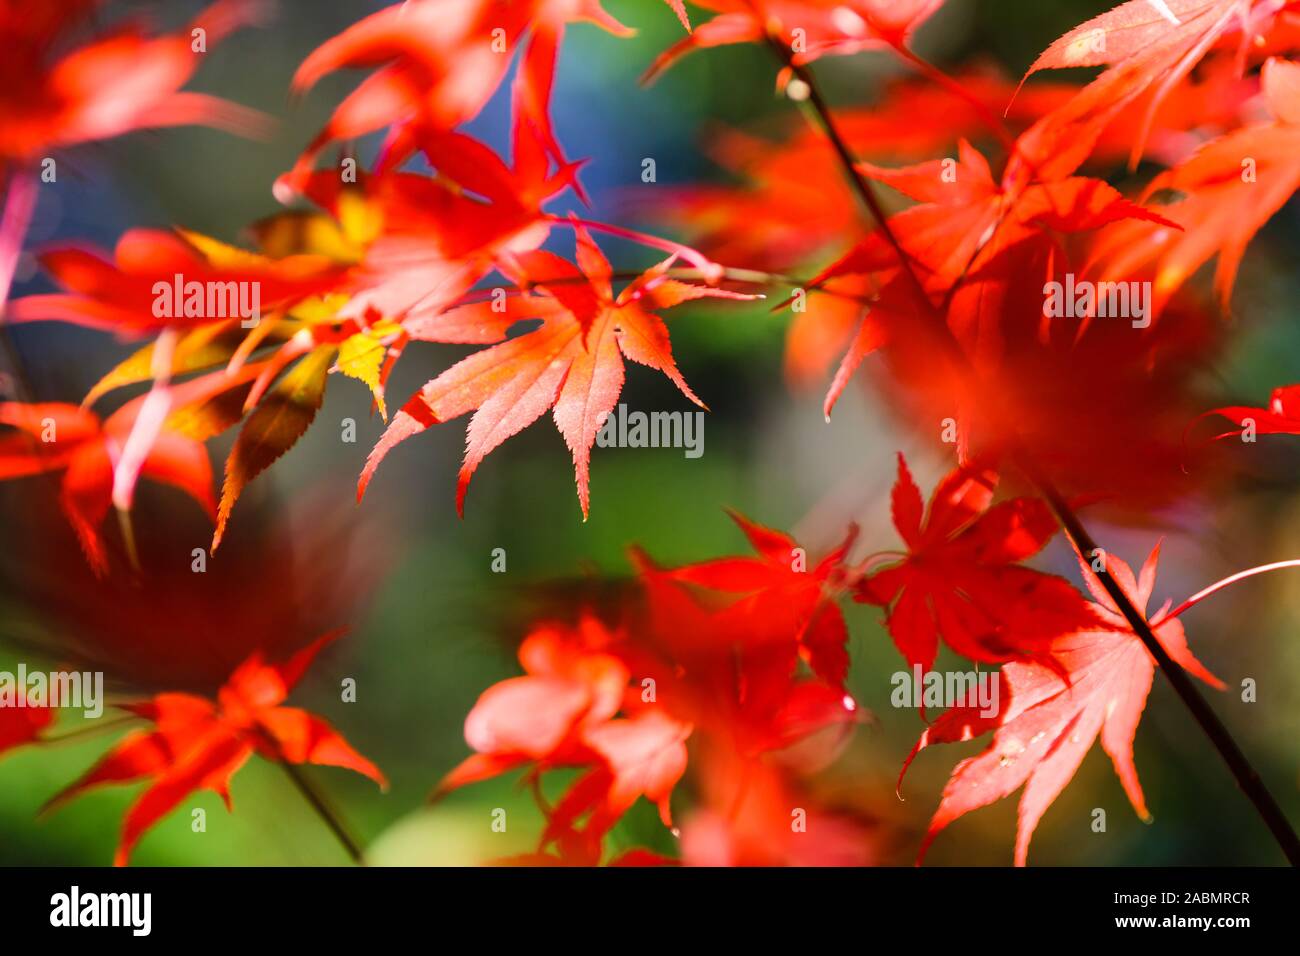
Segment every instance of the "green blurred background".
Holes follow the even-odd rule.
[[[291,701],[326,716],[393,780],[387,796],[345,771],[309,768],[380,864],[465,864],[532,849],[540,824],[531,796],[510,778],[471,787],[430,808],[424,800],[435,782],[469,752],[460,733],[466,712],[489,683],[518,672],[512,650],[553,582],[627,576],[627,546],[637,542],[663,563],[686,562],[744,550],[723,506],[796,533],[812,552],[832,545],[855,519],[873,550],[896,546],[886,501],[898,450],[906,451],[925,489],[945,467],[929,443],[900,427],[869,393],[851,388],[828,426],[817,395],[791,395],[780,377],[784,319],[759,306],[679,310],[670,323],[679,367],[709,408],[703,457],[690,461],[674,450],[595,449],[590,521],[581,521],[567,449],[546,420],[505,444],[476,474],[462,521],[452,507],[465,422],[435,428],[393,454],[359,510],[350,486],[383,424],[366,416],[367,396],[358,382],[334,381],[316,425],[299,446],[250,488],[234,513],[230,542],[212,563],[252,560],[265,535],[294,543],[293,557],[227,600],[257,603],[269,592],[296,594],[305,576],[337,577],[349,636],[324,654]],[[138,134],[73,154],[58,185],[43,190],[34,240],[84,238],[108,247],[125,227],[182,225],[234,241],[246,224],[276,210],[269,189],[355,78],[332,76],[298,105],[286,102],[290,74],[309,50],[379,5],[338,0],[282,0],[276,20],[213,49],[195,86],[270,112],[282,123],[269,143],[245,142],[202,128]],[[625,41],[584,25],[568,30],[553,111],[569,154],[592,157],[585,180],[595,197],[594,217],[617,219],[629,194],[717,176],[698,147],[710,123],[749,124],[792,113],[791,103],[773,94],[774,66],[761,48],[729,48],[692,55],[647,90],[636,81],[655,54],[680,36],[680,25],[660,0],[607,0],[608,10],[640,33]],[[1182,706],[1158,678],[1135,747],[1154,825],[1137,820],[1099,746],[1046,816],[1033,841],[1031,863],[1087,865],[1276,864],[1281,856]],[[1260,701],[1248,705],[1232,688],[1212,702],[1295,821],[1300,821],[1300,640],[1300,577],[1273,576],[1220,596],[1185,619],[1193,650],[1233,688],[1254,677]],[[917,713],[889,707],[890,675],[903,668],[873,608],[850,607],[853,693],[877,718],[813,787],[827,802],[878,821],[880,862],[909,865],[953,763],[983,743],[929,751],[912,768],[902,803],[892,793],[900,763],[923,728]],[[1232,496],[1186,504],[1159,528],[1094,530],[1115,554],[1139,562],[1160,532],[1169,535],[1155,600],[1177,600],[1234,569],[1300,554],[1298,454],[1282,439],[1250,448],[1252,475]],[[341,864],[346,858],[279,768],[256,759],[235,778],[233,816],[208,792],[182,805],[207,809],[207,832],[194,833],[182,808],[143,839],[132,862],[157,865]],[[111,860],[122,816],[137,788],[108,788],[37,820],[40,804],[91,764],[117,734],[92,730],[65,743],[24,749],[0,759],[0,863],[101,865]],[[1206,376],[1206,395],[1262,403],[1270,386],[1300,379],[1300,325],[1294,320],[1296,212],[1290,207],[1269,226],[1246,259],[1232,348]],[[27,534],[16,517],[30,507],[31,483],[0,485],[0,544],[7,554],[0,669],[70,660],[66,646],[95,643],[94,615],[45,614],[34,595],[72,586],[50,553],[67,545],[62,525]],[[983,55],[1018,76],[1048,42],[1107,6],[1084,0],[951,0],[917,40],[921,51],[946,67]],[[26,377],[39,399],[74,401],[130,347],[104,336],[54,327],[15,330]],[[1017,802],[1012,798],[959,820],[931,848],[930,864],[1010,864]],[[867,55],[817,65],[834,103],[868,104],[897,67],[885,56]],[[187,504],[151,490],[140,508],[173,526],[180,543],[151,559],[185,563],[206,532]],[[466,351],[445,346],[410,347],[389,387],[397,402]],[[631,408],[688,409],[667,381],[631,366],[623,399]],[[613,849],[644,843],[669,852],[673,843],[643,805],[614,831]],[[504,142],[509,107],[500,96],[469,129],[496,145]],[[161,688],[126,669],[108,675],[119,698]],[[142,4],[161,25],[181,23],[196,4]],[[325,517],[344,529],[320,547],[301,542]],[[614,243],[608,250],[617,266],[645,264],[644,252]],[[660,183],[640,183],[640,158],[656,157]],[[357,444],[341,444],[337,422],[357,418]],[[1070,575],[1068,555],[1056,546],[1043,565]],[[17,294],[45,289],[27,264]],[[339,681],[357,679],[358,701],[340,702]],[[317,627],[317,608],[303,598],[300,628]],[[490,812],[507,809],[508,833],[492,833]],[[505,548],[508,572],[491,573],[492,549]],[[1107,810],[1107,833],[1091,832],[1092,810]],[[173,640],[183,650],[192,635],[180,625]],[[689,774],[678,799],[689,805]]]

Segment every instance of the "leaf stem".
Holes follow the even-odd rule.
[[[751,286],[772,287],[809,288],[813,280],[783,274],[750,269],[721,267],[721,273],[707,273],[692,267],[672,267],[665,273],[668,277],[685,280],[709,281],[710,277]],[[493,298],[496,289],[486,288],[473,290],[456,299],[448,308],[477,304],[489,301]],[[833,289],[827,286],[820,286],[816,291],[835,298],[867,304],[876,300],[874,296]],[[551,287],[582,284],[590,281],[586,276],[576,275],[547,279],[543,284]],[[644,275],[644,270],[615,270],[610,277],[615,282],[634,281]],[[507,296],[521,294],[528,290],[516,288],[505,290]]]
[[[354,839],[338,814],[330,805],[321,791],[299,767],[285,759],[277,761],[300,793],[329,829],[355,864],[364,865],[363,853],[358,842]]]
[[[0,398],[13,397],[28,401],[34,401],[34,394],[26,375],[20,355],[11,337],[6,317],[7,305],[22,247],[36,207],[36,179],[27,171],[16,171],[9,175],[7,187],[0,175],[0,187],[5,187],[5,195],[0,216],[0,343],[13,375],[13,395]],[[42,450],[41,443],[32,438],[31,443],[34,448]]]
[[[39,738],[41,745],[56,745],[69,741],[83,739],[97,734],[114,730],[139,719],[135,714],[129,714],[112,720],[87,722],[73,730],[56,735],[44,736]]]
[[[1291,559],[1258,566],[1235,573],[1205,588],[1188,598],[1174,609],[1166,614],[1158,617],[1153,623],[1153,627],[1164,621],[1176,618],[1205,598],[1239,581],[1253,576],[1287,568],[1300,567],[1300,559]]]
[[[3,212],[0,216],[0,319],[2,319],[4,306],[7,302],[25,237],[36,205],[36,179],[25,170],[11,173],[5,195]]]
[[[569,216],[545,215],[544,219],[556,225],[564,225],[581,227],[658,249],[688,262],[702,273],[710,283],[716,282],[722,277],[724,270],[719,264],[713,262],[697,251],[680,243],[610,224]]]

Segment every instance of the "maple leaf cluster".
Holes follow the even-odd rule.
[[[303,93],[327,73],[352,66],[380,67],[335,109],[332,119],[274,188],[286,203],[302,198],[314,208],[281,213],[253,226],[259,249],[237,248],[192,231],[130,230],[110,255],[73,245],[44,249],[39,262],[62,291],[18,298],[5,309],[8,322],[59,321],[127,336],[157,338],[106,375],[82,401],[88,407],[117,389],[151,380],[153,388],[106,441],[112,463],[109,500],[120,511],[129,511],[137,478],[158,476],[152,464],[169,442],[206,441],[241,425],[225,467],[212,548],[218,548],[241,490],[295,444],[312,423],[332,372],[356,379],[371,390],[376,411],[388,418],[385,383],[410,341],[489,346],[436,377],[398,410],[365,466],[357,491],[361,496],[390,448],[431,425],[473,412],[456,502],[459,511],[471,476],[486,454],[550,409],[572,453],[583,515],[589,508],[589,453],[601,424],[618,402],[626,358],[663,372],[697,405],[675,362],[660,311],[698,298],[752,299],[753,295],[716,287],[722,268],[678,243],[547,213],[544,206],[568,190],[585,200],[575,164],[562,154],[548,118],[556,52],[567,21],[589,20],[618,35],[628,32],[596,3],[423,0],[382,9],[317,49],[295,73],[294,88]],[[514,121],[510,162],[456,128],[477,115],[504,80],[512,50],[525,46],[511,94]],[[97,527],[106,513],[102,475],[82,476],[79,469],[68,477],[68,514],[94,567],[107,570]],[[615,294],[612,269],[589,232],[596,229],[645,242],[668,256]],[[317,170],[314,163],[328,143],[386,129],[379,159],[372,169]],[[13,439],[8,457],[13,475],[60,469],[68,456]],[[250,288],[258,290],[258,316],[239,315],[187,290]],[[577,245],[573,262],[539,248],[555,228],[572,228]],[[229,25],[235,13],[218,4],[194,22],[209,31]],[[208,509],[206,476],[196,470],[182,486]],[[178,275],[186,280],[169,308],[158,309],[159,285],[171,286]],[[685,283],[668,272],[679,261],[696,268],[706,284]],[[511,327],[530,318],[542,323],[531,333],[509,339]],[[494,273],[503,299],[473,291]],[[425,174],[403,168],[418,153],[432,169]],[[14,422],[45,420],[34,410],[13,410]]]
[[[51,809],[94,787],[145,780],[150,782],[126,813],[114,864],[124,866],[141,835],[197,789],[211,789],[231,809],[230,779],[256,753],[276,762],[340,767],[366,775],[386,789],[388,783],[377,767],[354,750],[328,722],[305,710],[282,705],[322,647],[338,636],[337,632],[323,636],[282,663],[268,664],[257,652],[232,672],[214,701],[188,693],[167,692],[144,701],[121,704],[120,708],[153,724],[153,730],[131,732],[74,783],[50,799],[45,808]]]
[[[707,865],[843,861],[848,850],[834,841],[856,827],[850,816],[814,807],[814,839],[782,846],[770,834],[790,831],[789,793],[798,786],[791,769],[838,750],[863,714],[843,685],[848,672],[847,627],[836,600],[848,587],[847,551],[852,538],[808,569],[804,552],[789,536],[732,515],[756,553],[665,570],[635,551],[639,592],[623,622],[612,627],[588,612],[573,627],[549,623],[533,629],[517,652],[526,675],[505,680],[484,691],[465,721],[465,738],[475,753],[448,774],[438,789],[443,793],[522,767],[525,781],[535,783],[547,822],[536,854],[504,862],[593,865],[601,861],[605,836],[640,796],[656,804],[664,826],[675,827],[670,798],[688,766],[709,785],[680,832],[684,862]],[[552,806],[541,797],[541,775],[561,768],[580,768],[577,778]],[[607,861],[612,865],[670,863],[647,850],[626,853]]]
[[[733,755],[732,777],[790,775],[789,753],[811,738],[839,727],[837,746],[865,715],[845,687],[850,665],[848,630],[839,602],[846,599],[886,608],[886,625],[902,657],[925,672],[933,668],[941,642],[970,661],[1002,664],[1003,698],[992,715],[972,698],[936,717],[903,765],[929,745],[993,734],[987,751],[956,766],[921,852],[952,819],[1024,788],[1015,858],[1023,866],[1037,821],[1072,778],[1098,734],[1138,815],[1148,817],[1133,758],[1133,743],[1156,663],[1095,572],[1111,573],[1143,616],[1154,588],[1159,548],[1154,549],[1137,579],[1123,560],[1103,554],[1100,567],[1079,558],[1090,603],[1067,580],[1024,565],[1058,532],[1057,523],[1041,500],[1019,496],[993,504],[997,475],[979,466],[960,467],[940,480],[926,506],[901,454],[892,499],[894,523],[908,551],[886,567],[870,570],[886,553],[850,562],[857,531],[812,566],[793,538],[733,515],[756,553],[664,570],[634,551],[645,601],[625,627],[613,632],[589,615],[574,629],[546,625],[530,634],[518,651],[527,676],[508,679],[485,691],[465,722],[466,740],[476,752],[442,782],[444,791],[524,767],[529,781],[552,769],[579,766],[587,770],[547,815],[538,859],[590,865],[601,860],[601,839],[639,794],[657,803],[665,826],[673,826],[667,799],[697,753],[702,794],[718,789],[706,781],[719,750]],[[1224,685],[1191,655],[1180,621],[1167,603],[1151,622],[1160,645],[1184,668],[1220,690]],[[710,816],[710,847],[744,846],[744,791],[728,811]],[[806,855],[723,856],[748,863],[808,862]],[[688,832],[682,834],[683,862],[700,863]],[[852,824],[831,814],[830,834]],[[779,832],[784,821],[768,818],[768,834]],[[812,858],[837,860],[828,847]]]
[[[594,0],[408,0],[369,14],[310,53],[291,80],[298,95],[345,68],[366,74],[270,189],[285,209],[252,225],[247,249],[189,230],[130,229],[110,253],[70,243],[42,249],[38,260],[58,290],[7,301],[42,161],[51,152],[142,128],[197,123],[256,133],[260,115],[182,88],[194,70],[193,33],[216,41],[254,18],[254,3],[222,0],[198,15],[188,32],[150,38],[140,25],[96,34],[91,0],[28,6],[0,0],[0,185],[0,295],[6,323],[65,322],[141,343],[79,402],[0,402],[0,480],[58,475],[60,505],[94,574],[111,579],[118,555],[103,527],[115,509],[128,561],[138,562],[130,516],[139,478],[177,486],[211,516],[217,550],[244,489],[293,447],[313,424],[332,374],[359,381],[387,428],[360,468],[358,501],[396,446],[435,426],[470,416],[454,504],[462,514],[471,478],[491,452],[549,412],[570,453],[582,517],[592,509],[591,448],[624,389],[628,361],[663,374],[687,402],[706,407],[680,367],[663,313],[696,300],[754,301],[770,286],[791,312],[785,371],[795,387],[823,386],[826,420],[854,381],[867,380],[919,431],[941,422],[954,461],[926,501],[901,454],[888,509],[905,550],[860,557],[856,530],[812,564],[794,538],[734,515],[754,554],[664,569],[636,550],[637,590],[613,619],[588,611],[531,629],[518,650],[523,673],[486,689],[464,723],[471,755],[441,781],[440,794],[512,771],[532,785],[547,822],[528,864],[656,864],[674,860],[643,848],[610,857],[610,830],[643,797],[679,837],[682,863],[866,863],[873,857],[862,819],[817,798],[805,772],[834,758],[865,714],[847,688],[852,664],[843,601],[876,606],[906,664],[931,671],[943,649],[996,671],[1007,692],[993,715],[965,700],[933,718],[903,767],[930,745],[991,735],[987,749],[955,766],[921,850],[956,817],[1022,790],[1014,860],[1023,865],[1037,824],[1099,738],[1137,814],[1147,816],[1132,745],[1157,665],[1222,685],[1191,653],[1178,616],[1200,598],[1148,615],[1160,546],[1139,569],[1088,545],[1072,509],[1104,501],[1121,518],[1177,502],[1214,474],[1185,468],[1197,414],[1227,418],[1239,434],[1300,434],[1300,384],[1276,388],[1267,409],[1235,404],[1205,412],[1193,374],[1215,354],[1248,244],[1300,187],[1300,12],[1289,0],[1127,0],[1051,42],[1018,84],[983,63],[947,75],[914,52],[912,36],[944,6],[942,0],[700,0],[705,20],[668,0],[685,33],[649,66],[647,82],[693,51],[750,42],[777,56],[777,89],[809,107],[817,123],[779,138],[723,130],[707,149],[733,183],[665,188],[649,217],[690,234],[693,245],[554,210],[561,200],[590,201],[550,117],[554,78],[567,26],[582,21],[619,38],[631,32]],[[155,728],[128,736],[54,802],[107,782],[151,781],[125,819],[117,861],[192,790],[210,787],[229,802],[230,777],[251,757],[343,767],[385,782],[322,718],[282,704],[325,639],[275,665],[259,646],[212,699],[170,691],[124,708]],[[820,58],[882,52],[910,71],[870,105],[832,112],[811,73]],[[388,380],[412,342],[478,346],[390,411]],[[1108,314],[1096,296],[1061,316],[1047,306],[1051,287],[1135,288],[1132,315]],[[1068,580],[1030,566],[1065,523],[1091,602]],[[511,103],[509,151],[500,152],[463,131],[500,91]],[[630,239],[662,258],[648,269],[617,271],[595,237]],[[0,721],[0,749],[40,739],[46,716]],[[205,444],[237,427],[218,494]],[[793,795],[816,820],[804,839],[786,840]],[[1077,67],[1100,70],[1090,82],[1040,81],[1035,73]],[[541,779],[577,770],[562,797],[548,803]],[[672,802],[687,778],[696,799],[679,828]],[[380,145],[368,164],[353,156],[353,140],[374,133]],[[147,389],[103,415],[93,408],[129,387]],[[1212,296],[1191,280],[1215,261]],[[1033,491],[997,499],[1023,473]],[[229,291],[254,288],[256,306]]]

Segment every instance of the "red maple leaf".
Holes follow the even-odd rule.
[[[553,767],[580,764],[592,758],[590,748],[581,740],[583,732],[612,718],[621,708],[630,675],[621,660],[604,650],[613,638],[598,620],[584,616],[575,633],[561,627],[544,625],[534,629],[521,644],[517,655],[526,675],[504,680],[484,691],[465,720],[465,737],[471,748],[477,751],[446,776],[438,788],[445,792],[532,763],[540,772]]]
[[[724,615],[737,623],[723,622],[721,628],[735,627],[737,634],[752,622],[764,621],[764,629],[798,645],[800,654],[816,674],[831,684],[842,688],[849,668],[848,630],[835,597],[847,586],[848,570],[843,562],[858,532],[853,526],[843,543],[810,568],[806,552],[790,536],[750,521],[733,510],[729,514],[748,539],[758,556],[722,558],[677,568],[667,573],[674,579],[729,594],[743,595],[725,608]]]
[[[1214,437],[1221,438],[1240,435],[1248,429],[1257,434],[1300,434],[1300,385],[1289,385],[1276,388],[1271,393],[1268,407],[1264,408],[1245,406],[1227,406],[1211,410],[1202,416],[1218,415],[1233,421],[1239,428]]]
[[[956,652],[975,661],[998,662],[1025,655],[1042,656],[1052,638],[1080,620],[1083,608],[1075,590],[1063,579],[1021,566],[1019,562],[1039,552],[1058,529],[1048,506],[1035,498],[1014,498],[990,507],[998,476],[976,465],[957,468],[937,485],[924,514],[920,493],[900,453],[897,479],[892,494],[893,521],[908,549],[905,559],[870,576],[858,586],[856,600],[889,608],[887,625],[897,647],[910,664],[932,669],[940,639]]]
[[[279,664],[266,664],[259,651],[232,673],[214,701],[186,693],[164,693],[124,708],[154,724],[154,730],[132,732],[83,776],[46,803],[48,810],[96,786],[147,779],[151,782],[126,813],[114,865],[126,865],[133,848],[146,831],[195,790],[212,789],[231,810],[230,781],[254,752],[271,761],[341,767],[366,775],[386,789],[388,783],[376,766],[358,753],[323,719],[303,709],[281,706],[322,648],[342,632],[331,632]]]
[[[748,759],[780,751],[796,763],[821,764],[832,758],[864,715],[837,677],[847,654],[842,642],[848,637],[833,624],[839,609],[822,611],[817,633],[809,633],[809,618],[774,609],[774,601],[760,591],[737,600],[725,591],[710,594],[678,577],[678,571],[661,569],[638,549],[631,553],[645,601],[636,613],[639,624],[625,655],[634,673],[654,681],[658,698],[678,718],[695,726],[698,735],[709,737]],[[749,565],[739,568],[724,559],[720,566],[705,566],[701,579],[748,588],[759,578],[769,583],[781,580],[775,567],[761,567],[755,559],[737,559]],[[764,536],[768,529],[752,526],[771,562],[784,550],[784,535]],[[821,673],[801,674],[797,666],[801,657],[816,661]],[[840,559],[834,555],[823,561],[829,571]],[[800,587],[799,600],[806,602],[813,593]],[[695,576],[695,569],[687,569],[687,581]]]
[[[827,806],[790,774],[771,761],[751,759],[720,746],[705,749],[693,759],[693,778],[699,781],[700,802],[683,820],[681,836],[682,864],[689,866],[793,866],[810,867],[874,865],[879,859],[879,838],[867,813]],[[804,828],[793,826],[796,817],[803,817]]]
[[[0,704],[0,754],[38,740],[43,730],[50,725],[53,719],[53,713],[51,707],[34,705],[26,701],[24,688],[16,688],[15,697]]]
[[[357,318],[373,311],[387,318],[407,320],[438,316],[508,257],[536,249],[547,239],[552,223],[541,207],[575,181],[576,165],[552,166],[531,123],[515,103],[511,164],[478,140],[461,133],[421,130],[410,137],[436,170],[435,176],[383,168],[373,175],[359,174],[357,184],[343,184],[335,171],[314,173],[301,184],[305,195],[343,224],[360,219],[371,224],[349,289],[352,297],[339,310],[340,317]]]
[[[1185,227],[1177,232],[1147,223],[1121,222],[1098,234],[1091,250],[1089,269],[1095,269],[1101,281],[1115,281],[1141,274],[1153,275],[1152,311],[1158,314],[1173,294],[1211,258],[1218,257],[1215,273],[1215,289],[1222,305],[1227,308],[1240,264],[1251,239],[1288,201],[1300,186],[1300,63],[1272,58],[1262,67],[1261,86],[1272,120],[1248,125],[1203,145],[1182,163],[1156,177],[1146,189],[1146,195],[1166,194],[1180,198],[1163,208]]]
[[[654,78],[692,50],[740,43],[761,42],[770,34],[793,45],[796,63],[808,63],[824,55],[847,55],[867,50],[901,46],[942,4],[944,0],[847,0],[830,4],[823,0],[697,0],[697,5],[716,12],[717,16],[695,27],[691,33],[658,56],[646,74],[647,81]]]
[[[205,237],[148,229],[131,229],[119,238],[111,261],[99,253],[71,245],[48,249],[39,256],[42,266],[67,292],[26,296],[7,304],[6,317],[9,322],[59,321],[126,335],[141,335],[174,326],[190,327],[238,319],[270,317],[277,309],[329,290],[339,282],[345,271],[322,256],[303,255],[274,260],[246,252],[237,264],[211,261],[200,244]],[[219,304],[208,291],[210,283],[222,289],[256,286],[262,316],[237,315],[238,302],[225,298]],[[192,283],[202,283],[203,293],[195,296]],[[226,307],[209,310],[208,302]],[[182,276],[178,295],[176,276]]]
[[[527,675],[502,681],[485,690],[465,720],[465,737],[476,752],[451,771],[438,786],[439,794],[519,768],[528,767],[528,780],[557,767],[587,767],[555,806],[546,809],[548,821],[539,852],[554,842],[560,846],[562,858],[574,857],[591,865],[599,860],[601,843],[606,833],[641,795],[657,805],[664,826],[671,826],[670,796],[687,765],[686,741],[693,727],[655,706],[638,707],[629,688],[630,670],[614,652],[621,636],[610,632],[595,617],[584,616],[575,630],[546,624],[537,628],[522,642],[518,654]]]
[[[378,68],[336,108],[328,124],[310,143],[293,170],[276,183],[276,194],[286,199],[302,188],[320,151],[330,142],[352,139],[390,126],[383,152],[394,168],[408,158],[414,144],[408,134],[415,128],[444,134],[477,115],[503,81],[517,46],[528,36],[515,83],[516,104],[556,162],[566,163],[551,126],[549,104],[556,60],[567,21],[590,21],[619,37],[632,32],[608,14],[597,0],[406,0],[366,17],[320,46],[300,65],[292,80],[295,92],[304,93],[326,75],[343,68]]]
[[[1019,141],[1020,151],[1010,166],[1051,178],[1068,175],[1088,157],[1101,134],[1127,109],[1141,110],[1132,141],[1130,161],[1134,167],[1141,158],[1159,112],[1175,89],[1210,51],[1225,41],[1235,42],[1238,74],[1251,44],[1266,31],[1288,0],[1169,0],[1165,11],[1151,0],[1130,0],[1076,27],[1050,45],[1031,66],[1026,76],[1043,69],[1107,65],[1106,70],[1068,102],[1040,119]]]
[[[963,814],[1001,799],[1024,786],[1019,807],[1015,865],[1025,865],[1031,837],[1040,819],[1074,775],[1098,735],[1138,816],[1149,817],[1133,758],[1133,741],[1153,680],[1155,662],[1087,563],[1080,559],[1084,580],[1097,602],[1090,605],[1094,621],[1051,642],[1050,653],[1060,669],[1019,661],[1003,665],[1001,698],[997,715],[985,717],[978,706],[959,706],[944,713],[922,736],[903,767],[903,774],[918,752],[931,744],[967,740],[993,730],[988,749],[960,762],[951,774],[921,850],[921,856],[939,831]],[[1182,667],[1217,689],[1225,686],[1190,653],[1181,621],[1166,615],[1168,603],[1149,620],[1162,647]],[[1135,580],[1129,565],[1114,556],[1105,557],[1107,570],[1143,616],[1155,584],[1160,547],[1157,543]]]
[[[1009,168],[1000,182],[994,178],[986,157],[965,141],[959,142],[957,159],[934,160],[902,168],[887,168],[859,162],[860,172],[919,202],[889,219],[890,226],[930,295],[938,296],[1013,245],[1044,231],[1064,233],[1090,231],[1123,219],[1143,219],[1176,229],[1178,225],[1128,200],[1103,180],[1069,176],[1051,181],[1030,183],[1016,180]],[[814,279],[814,285],[838,276],[876,273],[898,268],[897,254],[878,230]]]
[[[193,47],[193,29],[202,29],[206,42],[215,43],[253,18],[256,6],[248,0],[222,0],[201,11],[188,28],[168,36],[148,37],[138,25],[124,24],[113,32],[69,49],[72,32],[85,23],[98,0],[67,0],[35,5],[16,0],[0,2],[0,46],[6,51],[0,69],[0,158],[26,163],[46,156],[50,149],[114,137],[135,129],[193,124],[215,125],[243,133],[261,132],[267,124],[262,114],[205,94],[181,91],[203,58]]]
[[[582,772],[552,807],[536,791],[547,821],[538,852],[505,862],[527,865],[600,862],[604,835],[641,795],[657,805],[664,825],[671,826],[670,795],[687,767],[687,740],[704,739],[740,760],[755,761],[770,753],[788,763],[826,756],[808,743],[821,730],[849,727],[861,716],[841,686],[795,673],[797,622],[788,614],[775,612],[769,600],[727,597],[723,607],[707,607],[695,597],[702,583],[749,591],[752,584],[769,585],[777,572],[765,565],[779,552],[789,556],[786,536],[746,524],[763,558],[726,560],[685,570],[684,580],[635,554],[649,613],[635,613],[633,625],[613,631],[587,613],[574,628],[541,624],[530,633],[518,651],[526,675],[501,681],[483,693],[465,721],[466,740],[476,752],[449,773],[439,786],[439,794],[516,769],[525,769],[525,781],[536,783],[542,774],[557,768],[582,768]],[[830,744],[842,744],[847,736],[840,732]],[[822,562],[829,568],[837,566],[838,557]]]
[[[694,404],[705,407],[686,384],[673,359],[667,328],[655,311],[703,297],[748,299],[752,296],[676,281],[665,275],[672,258],[647,271],[614,296],[611,266],[584,228],[576,225],[577,267],[544,250],[519,254],[517,282],[537,288],[537,307],[531,316],[543,320],[540,327],[468,357],[434,379],[406,403],[368,457],[357,488],[360,499],[380,462],[394,446],[431,426],[474,412],[468,429],[467,448],[458,483],[456,503],[460,514],[471,476],[488,453],[553,408],[555,421],[573,456],[578,496],[585,518],[589,509],[589,456],[597,435],[615,406],[624,382],[624,358],[663,372]],[[487,317],[492,305],[484,302],[480,308]]]
[[[1031,305],[1041,317],[1041,296],[1036,285],[1022,281],[1027,271],[1043,271],[1047,262],[1065,260],[1056,235],[1089,232],[1126,219],[1146,220],[1176,231],[1179,225],[1129,200],[1101,179],[1065,175],[1050,181],[1032,181],[1016,163],[1009,163],[1000,181],[995,179],[984,155],[963,140],[959,143],[957,159],[936,160],[894,170],[859,162],[859,171],[919,202],[890,218],[887,225],[929,301],[919,300],[917,291],[900,273],[899,251],[882,228],[873,232],[811,280],[814,288],[844,277],[873,277],[884,285],[873,310],[864,314],[827,394],[824,409],[827,416],[864,357],[884,346],[915,338],[917,310],[943,314],[948,329],[980,372],[994,371],[1003,359],[1004,327],[1023,312],[1010,307]]]

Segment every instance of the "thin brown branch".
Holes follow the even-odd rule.
[[[890,225],[887,216],[871,183],[857,168],[856,161],[845,139],[839,131],[832,112],[810,70],[805,66],[797,64],[792,49],[779,37],[768,34],[767,41],[774,53],[802,84],[807,91],[807,105],[835,151],[845,176],[868,211],[875,226],[897,255],[904,274],[908,276],[921,302],[929,302],[929,298],[908,254]]]
[[[751,269],[723,267],[720,278],[724,281],[766,288],[784,286],[791,288],[809,288],[813,280],[784,274]],[[494,296],[496,289],[484,288],[468,292],[449,305],[448,309],[466,305],[479,304],[491,300]],[[866,304],[873,303],[876,297],[822,286],[817,291],[835,298]],[[663,273],[668,277],[681,280],[707,281],[709,277],[701,270],[691,267],[673,267]],[[591,281],[584,275],[567,275],[535,282],[537,286],[560,286],[582,284]],[[611,273],[610,280],[616,282],[634,281],[644,275],[644,270],[621,270]],[[514,288],[507,291],[507,295],[524,293],[526,289]]]
[[[1104,588],[1153,657],[1178,696],[1219,753],[1241,789],[1270,830],[1292,866],[1300,866],[1300,840],[1274,797],[1226,727],[1219,719],[1185,670],[1173,660],[1157,639],[1151,625],[1131,601],[1106,567],[1096,573]],[[1081,554],[1089,556],[1102,551],[1068,503],[1049,479],[1027,455],[1017,457],[1017,464],[1046,500]]]
[[[121,717],[106,721],[99,720],[89,721],[73,730],[56,735],[43,736],[39,738],[42,745],[56,745],[71,741],[83,740],[98,734],[108,732],[141,719],[132,713]]]
[[[300,767],[286,760],[279,760],[279,764],[307,802],[327,826],[355,864],[364,865],[363,852],[359,844],[352,836],[339,815],[329,804],[322,793]]]

